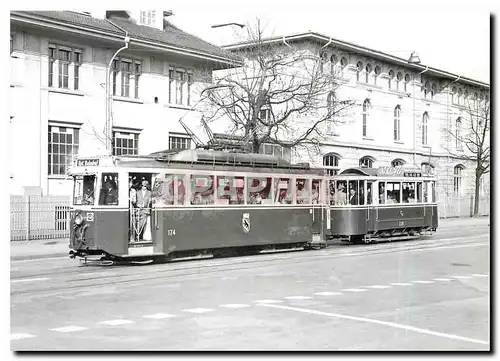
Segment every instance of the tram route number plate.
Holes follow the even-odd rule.
[[[175,236],[176,234],[176,230],[174,229],[168,229],[167,231],[167,235],[170,236]]]

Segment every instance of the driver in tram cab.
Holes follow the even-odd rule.
[[[350,190],[349,203],[351,205],[358,205],[358,200],[357,193],[355,189],[351,188]]]
[[[88,186],[84,194],[84,199],[83,204],[88,205],[92,205],[94,202],[93,194],[95,194],[90,186]]]

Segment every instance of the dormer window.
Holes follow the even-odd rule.
[[[151,26],[156,26],[156,11],[154,10],[150,10],[146,11],[140,11],[140,22],[142,25]]]

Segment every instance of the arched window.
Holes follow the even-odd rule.
[[[403,74],[400,72],[398,72],[397,75],[397,89],[398,91],[402,90],[401,82],[403,79]]]
[[[457,102],[457,89],[454,85],[452,88],[452,104],[456,104]]]
[[[335,99],[335,94],[333,91],[329,93],[327,97],[327,104],[328,114],[331,115],[334,113]]]
[[[427,112],[424,112],[422,119],[422,145],[427,145],[428,139],[428,122],[429,116]]]
[[[469,94],[469,90],[467,89],[464,90],[464,95],[463,97],[464,101],[463,105],[467,105],[468,103]]]
[[[459,105],[463,105],[463,91],[460,87],[458,90],[457,97],[457,104]]]
[[[422,171],[427,173],[434,174],[434,171],[435,167],[431,164],[427,162],[423,162],[422,164],[421,162],[421,167]]]
[[[397,158],[399,159],[395,159],[391,162],[391,166],[394,167],[401,167],[405,165],[405,161],[403,159]]]
[[[365,72],[366,72],[365,77],[365,81],[368,85],[370,77],[372,71],[372,67],[371,64],[367,64],[365,68]]]
[[[400,105],[397,105],[394,110],[394,140],[399,141],[400,139],[400,119],[401,109]]]
[[[323,156],[323,167],[325,170],[326,174],[331,176],[338,175],[340,169],[339,166],[339,161],[340,157],[338,154],[334,153],[329,153]]]
[[[360,79],[360,74],[363,69],[363,64],[360,60],[357,64],[357,79],[356,79],[359,83]]]
[[[381,72],[381,67],[377,65],[376,67],[375,65],[374,74],[374,84],[377,85],[377,80]]]
[[[424,98],[427,99],[427,97],[430,92],[430,85],[429,81],[426,81],[424,85]]]
[[[430,90],[431,100],[433,100],[435,95],[437,92],[437,87],[435,83],[434,82],[431,86],[431,92]]]
[[[395,76],[395,72],[392,70],[390,70],[388,74],[388,89],[392,89],[392,83]]]
[[[331,74],[335,74],[336,70],[337,62],[337,57],[335,55],[331,55],[330,60],[330,70]]]
[[[342,76],[345,76],[346,69],[348,62],[346,57],[342,57],[340,61],[341,70],[342,72]]]
[[[366,168],[373,168],[373,166],[374,158],[373,158],[369,156],[364,156],[366,157],[362,157],[359,161],[359,167]]]
[[[362,135],[366,137],[368,133],[367,128],[368,130],[368,124],[370,116],[371,110],[371,106],[370,101],[369,99],[365,99],[363,103],[362,114]]]
[[[329,119],[327,125],[327,133],[332,133],[330,134],[338,135],[338,130],[336,126],[335,120],[335,116],[336,97],[334,92],[333,91],[328,94],[327,99],[327,108]]]
[[[406,74],[404,78],[404,91],[407,92],[408,90],[408,85],[411,79],[411,78],[409,74]]]
[[[458,165],[454,167],[454,192],[456,195],[460,195],[462,190],[462,171],[464,170],[464,166],[462,165]]]
[[[461,150],[463,149],[462,146],[461,131],[462,127],[462,121],[461,117],[458,117],[456,121],[455,130],[456,148],[457,150]]]

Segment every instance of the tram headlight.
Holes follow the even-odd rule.
[[[81,215],[82,214],[77,214],[75,217],[74,221],[76,225],[81,225],[83,221],[83,219]]]

